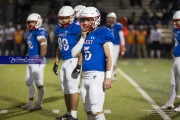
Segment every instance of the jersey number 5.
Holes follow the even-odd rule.
[[[176,47],[178,44],[178,42],[176,38],[174,38],[175,44]]]
[[[33,45],[32,45],[31,41],[28,41],[27,43],[29,48],[32,49],[33,49]]]
[[[90,47],[84,47],[85,59],[85,60],[89,61],[87,60],[90,60],[92,55],[89,50]]]
[[[58,38],[59,48],[61,50],[65,50],[66,52],[69,48],[68,40],[65,38],[60,39],[62,38]]]

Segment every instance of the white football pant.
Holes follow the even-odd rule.
[[[179,87],[180,73],[180,57],[176,57],[175,56],[173,65],[172,69],[171,78],[170,83],[171,81],[172,89],[170,99],[170,101],[168,102],[173,103],[174,103],[174,101],[176,97]]]
[[[43,80],[44,76],[44,69],[46,65],[47,64],[29,64],[26,69],[26,85],[30,86],[31,85],[32,85],[34,81],[35,83],[35,85],[38,86],[43,86],[44,84]],[[42,62],[45,63],[47,62]]]
[[[62,63],[60,70],[60,75],[61,87],[64,94],[73,94],[79,92],[78,86],[80,81],[80,74],[77,79],[72,78],[71,75],[76,66],[77,66],[78,58],[70,58],[72,59],[64,60]]]
[[[90,111],[94,114],[98,113],[96,112],[101,112],[103,111],[103,107],[105,96],[105,94],[103,90],[103,82],[105,77],[105,73],[104,72],[96,71],[86,71],[88,72],[83,72],[82,75],[82,82],[80,90],[84,107],[85,112],[88,113]]]
[[[119,56],[120,50],[120,46],[118,45],[113,45],[113,65],[115,66],[117,62]]]

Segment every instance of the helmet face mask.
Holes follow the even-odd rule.
[[[81,25],[85,31],[90,32],[88,31],[93,31],[95,28],[95,24],[94,20],[95,22],[94,18],[88,17],[83,17],[85,18],[80,18],[79,20]]]
[[[70,25],[71,21],[71,17],[69,16],[64,16],[66,17],[62,16],[59,16],[58,19],[59,22],[62,27],[66,27]]]
[[[115,13],[113,12],[109,13],[106,17],[106,21],[108,25],[112,25],[116,23],[117,19],[117,17]]]
[[[180,29],[180,10],[178,11],[177,11],[174,13],[172,21],[173,21],[174,28],[176,28]]]
[[[176,28],[180,29],[180,19],[178,20],[177,19],[173,20],[174,29],[175,28]]]
[[[42,19],[40,15],[36,13],[34,13],[30,14],[27,18],[26,23],[27,23],[27,27],[29,30],[33,30],[41,27],[42,25]]]
[[[59,10],[58,15],[58,19],[60,26],[65,28],[66,27],[70,25],[72,22],[73,24],[74,18],[74,11],[72,7],[70,6],[64,6]]]
[[[112,25],[115,24],[116,20],[114,17],[107,17],[107,19],[106,20],[108,25]]]
[[[37,23],[37,21],[27,21],[27,26],[29,30],[32,30],[36,29],[35,26]]]
[[[92,31],[97,28],[100,23],[101,18],[100,15],[99,11],[94,7],[87,7],[84,9],[83,10],[80,15],[79,20],[79,21],[81,25],[85,30],[89,32]]]

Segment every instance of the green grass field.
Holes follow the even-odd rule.
[[[0,113],[0,120],[55,120],[55,117],[59,116],[64,114],[66,110],[62,93],[60,87],[59,77],[54,75],[52,71],[53,60],[48,60],[45,70],[45,81],[44,79],[45,87],[45,94],[43,102],[43,110],[34,112],[30,112],[27,110],[23,110],[19,107],[23,104],[27,102],[28,98],[28,90],[25,84],[25,75],[26,65],[0,65],[0,110],[8,110],[8,113]],[[137,83],[156,103],[160,106],[165,104],[169,96],[171,88],[170,83],[171,68],[174,60],[153,60],[147,59],[143,60],[133,59],[134,60],[126,59],[122,59],[118,61],[118,67],[123,71]],[[127,81],[122,75],[118,73],[117,76],[117,81],[113,83],[112,88],[106,91],[106,98],[104,108],[104,110],[109,110],[112,112],[104,114],[108,120],[160,120],[164,119],[157,113],[155,112],[148,112],[147,110],[153,110],[151,104],[138,92],[136,88]],[[78,112],[78,116],[79,120],[86,120],[86,116],[83,110],[82,102],[80,97]],[[172,120],[180,120],[180,113],[172,112],[165,112]],[[176,108],[180,103],[180,99],[176,99],[175,104]],[[53,113],[52,110],[60,110],[60,113]]]

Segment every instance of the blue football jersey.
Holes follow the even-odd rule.
[[[123,27],[123,25],[122,24],[117,22],[118,23],[113,24],[115,25],[111,27],[110,25],[105,25],[105,27],[109,28],[111,31],[112,29],[112,31],[114,34],[114,39],[112,41],[113,44],[119,45],[120,44],[120,40],[119,31],[122,31]]]
[[[43,28],[37,28],[39,29],[32,30],[31,29],[28,33],[27,45],[28,43],[28,54],[29,56],[33,56],[40,55],[40,45],[37,39],[38,36],[45,36],[46,40],[48,39],[48,32]]]
[[[180,29],[173,29],[173,36],[175,44],[174,45],[173,53],[174,57],[180,57]]]
[[[62,60],[66,60],[72,58],[72,56],[71,52],[72,48],[76,45],[81,36],[80,35],[81,31],[80,27],[77,23],[73,22],[72,24],[65,28],[63,28],[59,25],[55,26],[54,31],[55,35],[56,34],[58,38],[58,43],[60,51],[60,52],[61,56],[60,54]]]
[[[111,30],[105,27],[101,27],[103,28],[99,28],[94,31],[86,36],[86,39],[83,45],[82,52],[83,57],[82,66],[82,71],[106,71],[106,57],[104,51],[103,45],[107,42],[111,42],[114,37],[113,34]]]

